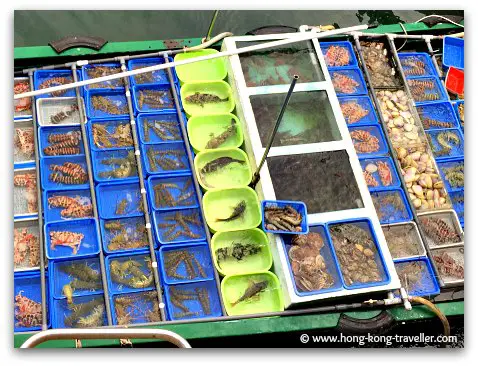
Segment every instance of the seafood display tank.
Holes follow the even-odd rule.
[[[40,330],[72,328],[149,327],[173,330],[186,338],[245,335],[270,329],[269,333],[335,327],[342,306],[366,300],[418,296],[433,300],[447,316],[463,313],[464,261],[464,95],[454,95],[445,88],[445,70],[431,50],[443,44],[439,36],[417,37],[404,44],[392,26],[357,33],[309,40],[91,84],[14,101],[14,302],[15,346]],[[70,61],[91,60],[41,69],[56,62],[46,49],[36,62],[25,50],[15,49],[15,66],[35,64],[35,68],[13,78],[15,94],[111,75],[124,71],[234,50],[275,40],[299,38],[317,29],[303,25],[299,32],[228,37],[217,47],[188,52],[162,53],[165,44],[155,44],[156,54],[130,57],[142,49],[121,49],[121,45],[107,44],[108,50],[75,55],[75,50],[65,51]],[[255,176],[293,77],[299,76],[256,185]],[[408,310],[401,304],[385,310],[395,320],[411,320],[434,316],[418,305]],[[312,310],[323,305],[337,306],[335,312],[323,314]],[[90,345],[118,345],[108,341],[91,341]],[[121,55],[105,61],[105,56],[113,52]]]

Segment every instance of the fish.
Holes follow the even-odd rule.
[[[214,103],[225,102],[229,100],[229,98],[228,97],[224,98],[220,98],[219,96],[212,94],[195,92],[195,93],[186,97],[185,100],[189,103],[195,104],[199,104],[203,108],[205,103]]]
[[[200,174],[201,178],[206,186],[213,188],[206,182],[205,175],[208,174],[213,173],[226,166],[233,163],[245,164],[246,162],[245,160],[235,159],[227,156],[223,156],[213,160],[204,165],[200,170]]]
[[[249,286],[238,300],[232,303],[231,306],[234,306],[243,301],[253,297],[266,289],[268,285],[268,281],[264,280],[266,281],[255,282],[250,285]]]
[[[241,200],[234,208],[232,213],[229,217],[222,219],[224,218],[216,218],[216,221],[219,222],[228,222],[234,220],[239,217],[243,214],[246,208],[246,204],[245,200]]]
[[[216,137],[212,134],[211,133],[211,138],[207,143],[205,147],[207,149],[214,149],[218,147],[224,143],[228,138],[236,134],[237,130],[236,123],[234,119],[231,120],[231,125],[223,132],[217,136]]]

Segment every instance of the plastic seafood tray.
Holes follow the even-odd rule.
[[[402,52],[398,54],[400,62],[406,78],[411,77],[436,76],[437,77],[438,75],[432,62],[431,57],[426,53]]]
[[[103,288],[100,265],[98,257],[66,261],[50,261],[51,275],[49,283],[51,296],[56,299],[62,299],[67,298],[65,290],[67,285],[71,288],[73,297],[87,295],[100,294],[103,292]]]
[[[89,80],[91,79],[109,75],[118,73],[122,72],[120,63],[106,63],[102,64],[96,64],[86,65],[82,67],[82,72],[83,80]],[[110,89],[119,89],[124,88],[124,80],[121,78],[112,80],[99,83],[92,84],[85,86],[85,90]]]
[[[149,254],[136,254],[123,253],[117,254],[108,255],[105,260],[105,263],[108,286],[110,293],[115,294],[129,292],[135,292],[147,290],[153,290],[155,285],[151,258]]]
[[[166,143],[150,145],[142,145],[142,154],[143,160],[147,173],[151,175],[169,175],[172,173],[176,174],[185,173],[190,173],[191,169],[189,165],[188,157],[183,142],[173,142],[171,143]]]
[[[73,298],[73,304],[68,303],[67,299],[52,299],[52,328],[95,328],[107,325],[107,319],[103,293],[96,295],[88,295],[76,297]],[[88,309],[87,314],[83,314],[83,309]]]
[[[401,182],[392,159],[389,157],[383,157],[377,158],[360,159],[360,162],[367,185],[370,191],[383,188],[397,188],[401,186]]]
[[[93,218],[93,213],[90,190],[88,189],[84,189],[82,190],[50,190],[43,192],[43,206],[46,223],[83,218]]]
[[[65,259],[82,258],[98,254],[100,249],[99,244],[99,239],[96,224],[94,219],[82,219],[60,222],[52,222],[45,225],[45,239],[46,255],[48,259]]]
[[[59,97],[57,98],[38,98],[36,101],[36,109],[38,117],[37,121],[40,126],[71,126],[80,124],[80,117],[79,108],[83,108],[83,112],[85,109],[83,98],[81,98],[81,106],[78,107],[77,97]]]
[[[344,97],[338,98],[340,105],[342,113],[347,124],[355,126],[365,124],[379,124],[378,118],[371,100],[369,96],[365,95],[364,96]]]
[[[366,219],[357,219],[359,220],[341,221],[326,224],[329,239],[333,246],[335,255],[339,264],[340,274],[345,289],[353,289],[370,287],[383,285],[390,282],[390,276],[384,262],[380,246],[378,246],[376,237],[370,222]]]
[[[36,90],[68,84],[74,82],[72,75],[72,70],[38,70],[34,72],[34,89]],[[40,98],[61,97],[76,97],[76,88],[71,88],[73,89],[68,89],[51,93],[41,95]],[[82,81],[80,71],[77,71],[77,75],[78,81]],[[82,89],[79,90],[82,92]]]
[[[161,111],[174,113],[176,111],[174,99],[170,85],[165,85],[154,84],[150,85],[137,85],[133,86],[134,105],[135,111],[139,113],[144,112],[154,112]],[[177,88],[178,95],[179,97],[179,90],[175,84],[175,88]]]
[[[154,210],[159,210],[182,209],[198,207],[199,202],[194,187],[192,177],[189,173],[180,175],[168,177],[150,176],[148,179],[148,187],[151,204]]]
[[[359,68],[350,67],[352,68],[335,68],[330,71],[330,76],[337,96],[350,95],[354,95],[367,94],[366,85],[362,73]]]
[[[14,324],[14,331],[19,332],[36,331],[41,330],[42,324],[41,293],[40,271],[27,271],[29,272],[15,273],[14,278],[14,297],[13,299],[15,311],[13,320]],[[35,303],[30,303],[31,300]]]
[[[307,210],[306,206],[303,202],[295,201],[285,201],[267,200],[263,200],[261,203],[262,223],[262,227],[265,232],[277,234],[307,234],[309,230],[308,222],[307,217]],[[288,206],[292,207],[299,214],[301,218],[300,225],[300,231],[273,230],[268,229],[266,223],[265,213],[267,208],[284,208]],[[299,228],[299,224],[295,227]]]
[[[456,212],[452,210],[442,210],[437,212],[421,214],[418,217],[418,223],[421,227],[425,235],[424,239],[430,248],[433,248],[463,244],[464,240],[464,235]]]
[[[464,132],[464,119],[462,120],[460,116],[459,110],[459,106],[462,105],[464,105],[464,101],[462,100],[460,100],[455,103],[453,103],[453,107],[458,121],[459,121],[460,127],[461,127],[463,132]]]
[[[379,219],[381,224],[389,224],[401,222],[410,221],[413,219],[412,213],[404,193],[402,189],[398,188],[399,189],[390,189],[371,192],[371,197]]]
[[[140,113],[137,117],[137,122],[141,144],[152,144],[159,143],[183,141],[181,130],[179,123],[179,117],[177,112],[167,113],[161,112],[163,113],[147,114]],[[183,117],[186,119],[184,114]]]
[[[155,211],[153,217],[156,235],[160,244],[172,244],[182,242],[195,242],[207,240],[200,211],[197,207],[192,209],[168,211]],[[181,225],[181,221],[185,222],[187,230]]]
[[[393,262],[403,288],[407,291],[408,295],[415,296],[432,296],[440,293],[440,289],[428,258],[424,257],[423,258],[402,260]]]
[[[411,222],[386,225],[382,225],[382,229],[390,252],[394,260],[399,259],[411,258],[412,257],[426,256],[426,251],[416,223],[412,221]]]
[[[39,268],[40,260],[40,237],[38,219],[34,218],[35,219],[23,219],[14,221],[14,255],[13,259],[14,263],[14,272],[29,270]]]
[[[113,295],[110,299],[112,314],[112,321],[114,325],[127,325],[139,323],[148,323],[161,321],[159,313],[159,305],[157,291],[145,291],[143,292],[129,293]]]
[[[456,67],[461,70],[464,70],[464,65],[465,61],[464,54],[464,39],[450,36],[445,36],[443,40],[443,68],[445,72],[450,66]]]
[[[349,132],[356,151],[359,157],[372,157],[378,155],[388,155],[388,146],[382,130],[379,125],[363,125],[365,126],[350,127]]]
[[[90,90],[85,93],[86,97],[85,103],[86,105],[86,113],[89,119],[119,119],[130,116],[129,115],[128,105],[124,89],[103,89],[99,90]]]
[[[35,153],[35,146],[36,142],[34,138],[33,121],[30,119],[26,119],[14,122],[13,146],[14,154],[13,153],[14,163],[14,168],[24,167],[25,166],[34,163]]]
[[[89,189],[87,168],[85,156],[70,156],[66,157],[60,156],[58,157],[45,157],[40,160],[41,172],[41,181],[43,189],[48,190],[63,189],[68,190]]]
[[[131,85],[152,84],[156,84],[169,85],[169,81],[168,74],[166,69],[162,69],[138,75],[130,76]],[[161,64],[164,64],[164,58],[158,58],[145,58],[130,60],[128,62],[128,70],[134,70],[142,68],[149,67]],[[173,75],[174,82],[177,83],[179,82],[176,75],[175,68],[171,68]],[[173,58],[168,57],[169,62],[173,62]]]
[[[464,223],[464,190],[460,190],[462,191],[449,192],[449,195],[453,205],[453,208],[457,214],[459,220],[462,227],[463,229]]]
[[[109,219],[127,217],[139,216],[143,215],[142,203],[142,199],[140,190],[140,186],[138,182],[127,183],[117,182],[109,182],[107,183],[101,183],[96,186],[96,191],[98,202],[98,212],[100,217],[104,219]]]
[[[138,217],[114,219],[104,220],[100,220],[100,228],[102,237],[103,249],[105,253],[110,254],[128,252],[141,252],[149,250],[149,244],[146,229],[146,225],[144,216],[138,216]]]
[[[448,96],[440,80],[436,77],[420,77],[418,78],[408,78],[407,83],[412,97],[417,104],[422,103],[442,101],[448,101]]]
[[[188,244],[169,246],[162,246],[159,251],[161,276],[162,280],[169,285],[180,283],[192,282],[199,280],[214,280],[214,272],[210,251],[207,243],[190,245]]]
[[[14,107],[14,119],[17,120],[17,119],[30,118],[32,117],[32,107],[31,109],[32,98],[23,98],[13,101]],[[14,94],[19,94],[24,93],[30,91],[30,82],[28,77],[15,77],[14,80]]]
[[[441,176],[446,186],[447,192],[451,192],[460,191],[464,189],[465,180],[464,175],[464,159],[453,159],[449,160],[441,161],[437,163]]]
[[[193,116],[198,115],[230,113],[234,110],[235,105],[235,101],[232,94],[231,86],[227,83],[221,80],[222,81],[196,82],[190,82],[183,84],[180,91],[182,106],[187,114]]]
[[[357,61],[353,47],[351,42],[345,41],[340,42],[320,42],[320,47],[323,54],[326,64],[329,69],[336,67],[353,66],[357,66]]]
[[[199,281],[187,284],[165,285],[164,291],[167,310],[169,320],[177,320],[197,318],[217,317],[222,315],[222,311],[215,281]],[[180,300],[181,295],[189,298],[186,300]]]
[[[454,247],[431,250],[431,257],[434,262],[440,279],[444,282],[445,286],[450,285],[450,286],[460,284],[464,281],[464,264],[465,266],[464,250],[463,246]]]
[[[80,126],[60,126],[51,127],[39,127],[39,147],[40,157],[53,156],[64,156],[85,155]]]
[[[455,158],[464,157],[464,138],[462,133],[460,129],[443,129],[439,130],[434,130],[426,132],[428,138],[431,146],[432,152],[436,160],[439,161],[448,158]]]
[[[92,158],[94,178],[96,182],[105,182],[121,180],[122,181],[136,181],[138,178],[138,172],[135,153],[133,148],[124,148],[124,149],[101,151],[92,151]]]
[[[417,107],[417,111],[419,115],[424,129],[427,130],[447,128],[459,128],[459,121],[456,115],[452,105],[450,102],[439,102],[437,103],[431,103],[423,104]]]
[[[306,296],[331,292],[338,291],[343,289],[343,284],[339,272],[337,259],[336,259],[328,236],[325,231],[325,227],[321,225],[315,225],[310,227],[309,233],[307,235],[296,237],[298,243],[294,244],[294,237],[289,235],[281,235],[282,242],[288,259],[288,270],[293,280],[295,293],[299,296]],[[314,267],[318,261],[326,267]],[[308,265],[306,267],[305,261]]]
[[[38,213],[37,194],[37,189],[36,168],[22,168],[20,169],[14,169],[14,183],[13,192],[14,214],[15,217],[19,217],[35,215]]]
[[[97,151],[112,150],[122,148],[133,147],[133,140],[129,118],[124,118],[123,118],[111,120],[112,119],[102,120],[97,120],[93,119],[88,122],[88,129],[89,141],[91,150]]]

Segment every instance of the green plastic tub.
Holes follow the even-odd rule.
[[[260,225],[261,221],[261,215],[260,204],[256,192],[249,187],[241,188],[219,189],[208,190],[203,197],[203,205],[206,221],[212,232],[223,231],[232,231],[252,229]],[[228,221],[217,221],[218,218],[223,219],[228,218],[232,214],[234,209],[241,201],[245,202],[245,209],[241,216],[235,219]]]
[[[244,187],[248,186],[252,178],[252,173],[247,154],[243,150],[236,148],[231,149],[224,149],[206,150],[196,155],[194,162],[194,168],[200,184],[205,190]],[[213,172],[207,173],[201,173],[202,169],[215,160],[224,157],[229,157],[237,160],[244,161],[244,163],[233,162]]]
[[[231,316],[236,315],[254,314],[258,313],[282,311],[284,308],[282,293],[279,281],[275,274],[265,271],[246,274],[226,276],[221,283],[221,291],[224,304],[227,314]],[[247,300],[242,301],[233,306],[234,302],[238,301],[248,288],[249,286],[263,281],[267,281],[267,287],[257,295]]]
[[[209,60],[203,61],[185,65],[177,66],[176,71],[181,83],[185,83],[195,81],[216,81],[223,80],[227,75],[227,69],[223,58],[216,58]],[[218,53],[218,51],[213,49],[206,49],[177,54],[174,58],[175,62],[202,56],[204,56]]]
[[[268,271],[272,265],[272,257],[269,245],[269,241],[267,235],[260,229],[255,228],[248,230],[225,232],[217,232],[213,237],[211,241],[211,245],[213,253],[213,261],[218,271],[222,276],[255,272]],[[219,261],[216,251],[222,248],[232,248],[234,243],[251,244],[260,247],[260,252],[252,255],[246,256],[239,260],[233,257],[229,257]]]
[[[232,90],[229,84],[223,81],[212,81],[210,82],[190,82],[183,84],[180,91],[183,107],[187,114],[191,116],[224,113],[230,113],[234,110],[235,104],[232,94]],[[202,105],[194,103],[188,102],[187,98],[197,93],[204,94],[212,94],[224,100],[224,101],[206,103]]]
[[[234,115],[230,113],[226,113],[222,114],[198,115],[191,117],[188,121],[187,127],[189,140],[195,151],[198,152],[205,150],[208,143],[211,139],[216,138],[230,129],[232,125],[232,121],[234,121],[235,133],[233,131],[217,148],[237,148],[241,146],[243,142],[243,131],[239,119]]]

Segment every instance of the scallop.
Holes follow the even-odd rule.
[[[378,168],[375,164],[371,163],[369,163],[365,168],[366,171],[372,174],[376,172],[378,169]]]

